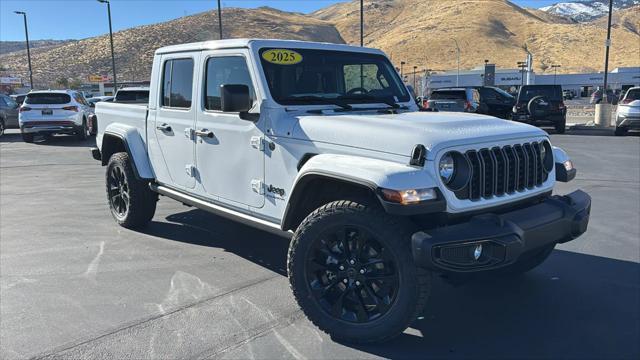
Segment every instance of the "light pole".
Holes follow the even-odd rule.
[[[416,82],[416,78],[417,68],[418,68],[417,66],[413,66],[413,85],[414,91],[415,91],[417,83]]]
[[[608,104],[607,93],[608,69],[609,56],[609,52],[611,43],[611,34],[612,12],[613,0],[609,0],[608,26],[607,27],[607,38],[605,44],[605,58],[604,81],[603,93],[602,104]]]
[[[521,88],[524,84],[524,75],[527,64],[526,62],[517,62],[518,68],[520,69],[519,71],[521,75]]]
[[[217,11],[218,15],[219,33],[219,39],[221,40],[223,39],[222,28],[221,6],[221,0],[217,0]]]
[[[26,12],[22,11],[14,11],[15,14],[21,15],[23,16],[25,32],[26,40],[26,47],[27,49],[29,73],[30,85],[31,90],[33,90],[33,86],[32,69],[30,53],[30,48],[28,32],[27,19]]]
[[[561,67],[561,65],[557,64],[552,64],[551,67],[552,68],[554,69],[554,85],[556,84],[557,70],[557,69]]]
[[[456,82],[456,86],[459,86],[460,65],[460,48],[458,43],[456,39],[453,39],[454,43],[455,42],[457,53],[457,69]]]
[[[400,69],[400,73],[401,77],[403,80],[404,81],[403,67],[406,63],[403,61],[401,61],[400,66],[401,64]]]
[[[97,0],[98,2],[107,4],[108,16],[109,23],[110,39],[111,55],[112,61],[113,81],[114,91],[114,95],[117,88],[116,69],[115,63],[114,46],[113,40],[112,25],[110,6],[110,4],[109,0]]]
[[[360,46],[363,47],[364,29],[364,6],[363,4],[364,0],[360,0]]]

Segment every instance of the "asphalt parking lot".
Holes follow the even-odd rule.
[[[576,181],[556,186],[557,193],[564,194],[580,187],[594,197],[589,231],[576,241],[560,245],[543,265],[520,279],[480,279],[456,287],[436,279],[424,318],[392,342],[367,347],[336,343],[312,326],[300,312],[290,292],[285,269],[288,241],[162,198],[152,224],[140,233],[118,227],[110,216],[103,186],[104,169],[87,152],[93,140],[81,144],[70,137],[57,137],[48,142],[25,145],[15,131],[0,137],[0,358],[247,358],[490,358],[595,358],[599,359],[640,358],[640,150],[640,136],[614,137],[598,131],[577,133],[571,131],[564,135],[552,135],[551,140],[570,154],[579,170]]]

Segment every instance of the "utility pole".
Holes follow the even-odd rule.
[[[457,39],[453,39],[455,43],[457,52],[457,69],[456,82],[456,86],[459,86],[460,67],[460,49]]]
[[[364,40],[364,0],[360,0],[360,46],[363,47]]]
[[[222,26],[221,7],[221,0],[217,0],[217,11],[218,15],[219,33],[219,39],[221,40],[223,39]]]
[[[413,66],[413,87],[415,92],[416,90],[416,85],[417,87],[416,78],[417,68],[418,68],[417,66]]]
[[[613,0],[609,0],[608,26],[607,27],[607,38],[605,44],[605,61],[604,78],[604,82],[602,103],[606,104],[608,103],[607,94],[608,69],[609,58],[609,54],[611,43],[611,29],[613,4]]]
[[[22,11],[14,11],[14,13],[19,15],[23,15],[24,24],[26,40],[26,45],[28,58],[28,62],[30,85],[30,89],[33,90],[34,88],[33,86],[32,69],[30,53],[30,48],[28,32],[27,19],[26,12]]]
[[[109,0],[97,0],[98,2],[107,4],[108,16],[109,23],[110,43],[111,49],[112,65],[113,77],[114,95],[117,89],[116,68],[115,64],[114,45],[113,40],[112,23],[110,7],[110,3]]]
[[[554,69],[554,86],[556,83],[557,73],[557,69],[561,67],[561,65],[557,64],[552,64],[551,67],[552,68]]]

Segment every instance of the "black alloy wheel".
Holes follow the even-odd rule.
[[[312,246],[312,252],[307,261],[307,283],[315,299],[330,316],[347,322],[364,323],[380,318],[391,308],[397,296],[400,280],[394,257],[375,237],[369,230],[356,226],[346,226],[327,230],[324,236],[316,241]]]
[[[127,214],[130,204],[130,197],[129,186],[122,167],[118,166],[113,166],[108,175],[108,181],[107,188],[109,200],[113,211],[117,218],[125,218]]]

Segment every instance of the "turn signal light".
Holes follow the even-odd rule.
[[[64,110],[78,112],[78,107],[76,106],[67,106],[62,108]]]
[[[419,203],[423,201],[432,200],[437,198],[435,190],[431,188],[425,189],[418,189],[400,190],[402,191],[387,189],[381,189],[381,192],[384,199],[390,202],[398,203],[403,205],[407,205]]]

